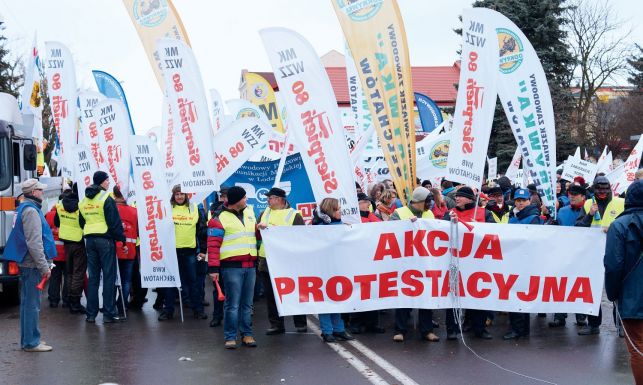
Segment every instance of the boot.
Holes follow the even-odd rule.
[[[84,306],[80,304],[80,298],[74,298],[69,300],[69,310],[71,314],[85,314],[86,310]]]

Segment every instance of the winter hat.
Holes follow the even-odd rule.
[[[573,182],[579,183],[581,186],[585,186],[586,184],[586,183],[585,179],[581,176],[576,176],[575,178],[574,176]]]
[[[96,171],[93,176],[93,182],[95,185],[99,185],[109,178],[108,174],[106,172],[102,171]]]
[[[593,184],[595,186],[602,184],[610,185],[610,183],[609,179],[604,176],[599,176],[594,179]]]
[[[456,191],[455,196],[458,197],[463,197],[467,198],[471,200],[475,200],[476,198],[473,191],[470,187],[466,186],[462,187]]]
[[[571,185],[569,191],[570,194],[573,195],[586,195],[586,190],[583,186],[575,185]]]
[[[432,196],[432,193],[427,188],[423,187],[418,187],[413,190],[412,196],[411,203],[416,203],[425,202],[427,198],[427,197]]]
[[[487,195],[490,196],[499,195],[503,195],[503,192],[501,187],[497,186],[496,187],[492,187],[487,191]]]
[[[643,181],[637,180],[632,183],[628,188],[626,194],[625,201],[624,205],[626,209],[636,207],[643,207]]]
[[[358,193],[357,196],[357,200],[360,201],[369,201],[370,203],[370,199],[367,194],[363,193]]]
[[[246,191],[241,187],[237,186],[233,186],[231,187],[230,187],[227,193],[228,205],[233,205],[237,203],[243,199],[246,195]]]

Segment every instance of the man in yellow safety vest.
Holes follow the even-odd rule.
[[[272,226],[282,226],[305,225],[303,218],[299,212],[291,207],[286,199],[286,192],[282,189],[274,187],[265,193],[269,205],[260,217],[258,227],[261,231]],[[263,281],[270,325],[270,327],[266,332],[267,335],[275,335],[285,333],[284,318],[279,316],[277,309],[266,257],[265,249],[263,243],[259,242],[259,273]],[[307,326],[306,315],[296,315],[293,317],[297,332],[304,333],[307,331]]]
[[[606,233],[611,224],[624,210],[624,199],[612,196],[611,185],[608,179],[604,176],[599,176],[594,179],[593,185],[594,195],[594,199],[587,199],[576,221],[576,227],[594,227],[601,228]],[[599,308],[599,312],[598,316],[588,316],[588,325],[580,329],[578,335],[592,335],[600,333],[600,326],[602,323],[602,309]]]
[[[237,337],[238,331],[242,338],[242,345],[250,347],[256,347],[256,342],[253,336],[252,323],[252,308],[255,282],[256,276],[255,265],[257,257],[257,237],[256,220],[252,207],[247,206],[246,190],[238,186],[233,186],[227,191],[228,202],[218,217],[212,218],[208,224],[208,272],[213,280],[218,280],[221,274],[225,287],[224,318],[224,336],[226,349],[235,349],[237,345]]]
[[[93,184],[86,189],[85,196],[79,204],[80,214],[84,221],[83,232],[85,239],[89,277],[89,281],[87,293],[87,313],[86,322],[94,323],[99,310],[98,290],[102,270],[103,286],[102,292],[103,302],[103,323],[112,323],[121,321],[115,305],[115,298],[116,268],[117,264],[115,242],[117,241],[126,242],[121,219],[114,200],[107,191],[110,182],[108,174],[102,171],[96,171],[93,176]],[[123,252],[127,252],[126,245]]]
[[[85,275],[87,268],[87,256],[83,234],[84,219],[80,216],[78,191],[77,184],[74,183],[71,190],[67,190],[63,195],[63,197],[56,205],[56,213],[54,219],[54,223],[59,229],[59,239],[63,241],[65,254],[67,259],[65,267],[69,278],[68,288],[69,298],[69,309],[72,314],[85,314],[86,310],[80,303],[85,280]]]

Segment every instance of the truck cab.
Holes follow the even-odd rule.
[[[8,237],[13,227],[16,207],[19,203],[18,198],[21,193],[21,183],[27,179],[37,177],[36,168],[36,160],[37,150],[32,138],[33,120],[29,119],[30,115],[23,115],[23,124],[10,123],[0,119],[0,302],[5,303],[19,303],[19,266],[14,262],[7,261],[2,258]],[[48,185],[43,202],[43,212],[49,209],[57,200],[62,188],[62,178],[40,178],[41,182]]]

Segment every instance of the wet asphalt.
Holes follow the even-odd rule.
[[[255,302],[254,327],[258,348],[240,347],[233,351],[223,349],[222,327],[210,328],[208,320],[193,319],[190,309],[185,310],[185,322],[181,323],[179,317],[163,322],[157,322],[157,313],[152,306],[156,293],[148,293],[148,301],[142,311],[130,311],[126,322],[103,325],[100,314],[95,325],[86,323],[84,316],[72,315],[64,308],[49,308],[47,299],[43,296],[40,322],[43,339],[55,349],[47,353],[26,353],[19,349],[19,307],[0,303],[0,384],[226,384],[369,384],[368,374],[371,369],[383,383],[398,384],[403,382],[359,351],[351,344],[344,342],[340,345],[368,367],[364,376],[343,357],[326,345],[310,330],[305,334],[295,332],[292,320],[286,319],[287,334],[275,336],[264,335],[268,324],[264,299]],[[490,331],[495,338],[490,341],[479,340],[465,333],[466,343],[480,356],[513,371],[558,384],[632,384],[628,353],[622,338],[618,338],[611,316],[611,303],[603,302],[604,317],[600,335],[578,337],[573,315],[569,316],[566,327],[551,329],[546,325],[553,315],[543,318],[531,316],[531,338],[503,342],[502,337],[508,327],[508,316],[498,314]],[[440,343],[422,342],[416,333],[411,333],[402,344],[393,342],[393,310],[381,315],[381,324],[387,328],[386,334],[359,334],[357,340],[417,384],[540,384],[544,383],[504,371],[477,357],[460,341],[447,341],[443,323],[445,310],[434,311],[434,319],[442,324],[435,332],[441,337]],[[309,315],[309,325],[315,325],[317,320]],[[205,312],[213,311],[210,305]]]

